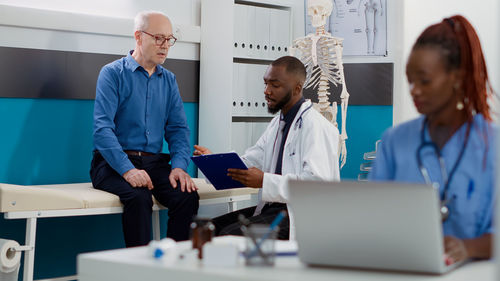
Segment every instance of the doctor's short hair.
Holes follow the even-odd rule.
[[[303,82],[305,82],[306,76],[306,69],[304,65],[300,60],[295,57],[291,56],[284,56],[275,60],[270,64],[273,66],[284,66],[287,72],[287,73],[297,75],[298,78]]]
[[[149,17],[152,15],[161,15],[168,19],[169,19],[167,15],[163,13],[164,12],[149,10],[151,11],[142,11],[137,14],[134,19],[134,32],[137,31],[145,31],[148,27],[149,21]]]

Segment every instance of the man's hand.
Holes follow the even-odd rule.
[[[201,155],[212,154],[212,152],[207,148],[202,146],[196,145],[194,145],[195,151],[194,149],[193,155]]]
[[[240,182],[247,187],[262,188],[264,172],[263,173],[260,169],[253,167],[252,167],[247,170],[241,169],[228,169],[228,174],[226,174],[232,178],[232,179]]]
[[[151,191],[154,187],[150,177],[149,176],[145,170],[140,170],[135,168],[128,171],[123,174],[123,178],[133,187],[147,187]]]
[[[463,241],[455,237],[451,236],[445,236],[444,239],[445,254],[445,258],[446,264],[451,264],[465,260],[468,256],[468,254],[467,250]]]
[[[177,188],[177,181],[179,181],[181,190],[183,192],[187,191],[188,193],[198,190],[190,176],[183,170],[179,168],[174,168],[171,172],[169,176],[169,179],[171,184],[173,188]]]

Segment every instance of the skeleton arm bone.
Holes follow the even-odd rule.
[[[348,102],[349,98],[349,94],[347,90],[343,68],[342,58],[342,48],[339,46],[337,46],[337,53],[338,55],[337,60],[337,64],[339,67],[339,75],[341,80],[342,86],[342,91],[340,96],[341,100],[341,117],[342,127],[340,136],[340,140],[341,148],[340,146],[341,163],[341,167],[343,167],[346,161],[347,153],[346,145],[345,143],[348,137],[347,134],[347,126],[346,121]]]

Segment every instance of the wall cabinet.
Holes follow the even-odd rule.
[[[291,44],[292,5],[284,1],[244,1],[222,0],[202,0],[201,5],[200,71],[199,138],[199,144],[208,147],[215,152],[224,152],[232,150],[242,154],[244,150],[255,143],[267,126],[273,115],[269,114],[263,92],[264,88],[263,77],[268,66],[274,59],[288,54],[288,49]]]

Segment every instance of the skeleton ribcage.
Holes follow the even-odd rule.
[[[342,64],[340,51],[341,49],[341,41],[335,38],[328,36],[321,36],[316,43],[316,61],[314,60],[312,52],[314,48],[313,47],[314,42],[310,36],[295,40],[292,47],[294,48],[295,56],[301,60],[304,64],[307,72],[305,88],[314,88],[318,86],[322,73],[326,76],[329,81],[335,85],[342,84],[339,65]]]

